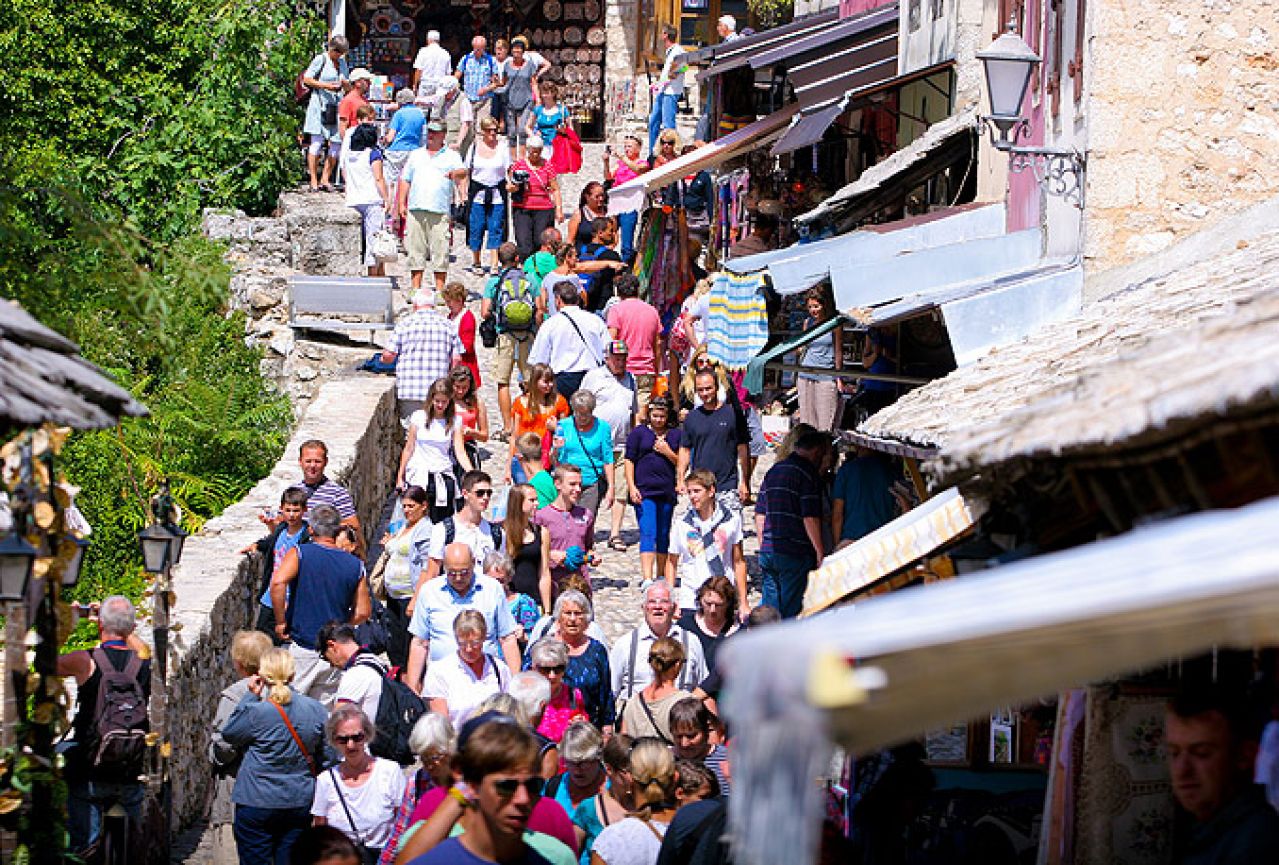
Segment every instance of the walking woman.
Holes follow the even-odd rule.
[[[509,58],[502,65],[501,86],[505,91],[506,117],[505,122],[510,151],[511,160],[523,159],[531,125],[538,64],[526,56],[527,41],[522,35],[511,39]]]
[[[507,192],[505,182],[511,161],[510,150],[499,142],[498,121],[492,117],[486,117],[480,121],[480,134],[469,153],[465,157],[469,170],[468,198],[470,202],[468,242],[473,258],[472,271],[477,274],[487,272],[481,260],[481,248],[488,248],[490,261],[489,266],[495,274],[499,269],[497,251],[504,238]]]
[[[260,657],[258,675],[249,682],[249,691],[227,721],[222,731],[223,741],[244,753],[231,798],[235,806],[234,832],[241,865],[276,865],[288,861],[289,852],[296,839],[312,823],[310,811],[315,789],[315,772],[326,762],[324,752],[324,729],[327,713],[322,704],[291,689],[296,669],[293,656],[284,648],[272,648]]]
[[[554,168],[544,156],[544,141],[537,133],[528,137],[525,157],[512,163],[508,177],[512,206],[512,217],[516,242],[519,247],[521,259],[527,259],[536,250],[543,232],[563,220],[563,209],[559,184]]]
[[[489,431],[486,408],[478,395],[476,379],[471,369],[463,364],[458,364],[450,372],[449,377],[453,390],[455,412],[461,423],[464,445],[472,466],[477,469],[481,467],[478,443],[489,441]]]
[[[686,660],[685,650],[680,641],[670,637],[662,637],[651,644],[648,660],[653,672],[653,681],[631,699],[627,701],[620,722],[620,731],[634,737],[655,736],[668,745],[673,743],[668,717],[671,707],[676,703],[693,695],[678,688],[676,684]]]
[[[325,728],[328,741],[342,759],[318,777],[311,810],[314,826],[331,825],[343,831],[358,848],[363,862],[377,862],[392,833],[398,808],[404,794],[406,778],[399,765],[393,761],[373,756],[368,750],[377,734],[374,725],[361,708],[354,703],[339,703],[332,711]]]
[[[643,738],[636,742],[630,754],[629,771],[632,781],[633,812],[627,818],[603,829],[593,842],[591,865],[653,865],[657,860],[666,831],[676,812],[675,785],[675,761],[669,747],[658,739]]]
[[[642,578],[646,583],[654,580],[657,574],[665,573],[672,519],[678,497],[676,491],[676,466],[682,431],[670,428],[671,402],[666,396],[658,396],[649,401],[647,422],[636,426],[628,436],[625,453],[625,474],[640,533],[640,553]]]
[[[528,596],[536,600],[540,597],[539,582],[542,569],[541,527],[534,523],[533,517],[537,510],[537,492],[533,487],[525,483],[513,485],[509,495],[503,534],[505,552],[512,562],[513,570],[511,586],[514,592]]]
[[[503,483],[525,483],[532,479],[523,476],[523,472],[516,459],[516,446],[520,438],[527,433],[535,433],[540,439],[563,418],[569,414],[569,403],[556,391],[554,373],[547,364],[534,364],[525,385],[526,393],[515,401],[512,407],[513,431],[510,437],[510,447],[508,455],[508,470]]]
[[[386,534],[382,540],[386,557],[383,573],[383,585],[387,598],[388,628],[389,636],[387,654],[392,665],[402,667],[407,664],[409,644],[407,607],[413,597],[422,569],[426,563],[432,523],[427,517],[429,498],[427,492],[421,486],[411,485],[402,493],[401,504],[405,519],[403,525],[393,534]]]
[[[601,502],[607,500],[609,485],[608,471],[613,467],[612,434],[607,422],[595,416],[596,398],[592,392],[578,389],[570,401],[572,412],[571,422],[567,421],[557,426],[552,439],[553,454],[556,463],[576,466],[582,473],[582,492],[579,505],[595,515]]]
[[[536,126],[536,134],[540,135],[548,151],[552,150],[555,139],[560,132],[571,126],[571,117],[566,107],[558,103],[558,88],[553,82],[539,83],[540,104],[535,107],[530,122],[530,138],[534,132],[531,127]]]
[[[311,191],[331,191],[330,181],[341,149],[341,141],[338,130],[337,110],[343,92],[351,86],[348,80],[349,70],[345,56],[350,48],[345,36],[335,35],[328,42],[326,51],[314,57],[303,74],[302,84],[311,91],[302,133],[309,137],[307,160]],[[323,172],[317,178],[317,171],[322,152],[324,156]]]
[[[432,383],[424,408],[414,412],[410,417],[405,446],[402,452],[396,486],[402,489],[411,484],[420,486],[426,490],[429,503],[428,515],[432,523],[441,522],[454,514],[458,491],[453,466],[454,458],[467,472],[474,468],[466,451],[460,419],[456,415],[452,384],[446,377]]]
[[[628,736],[618,734],[608,738],[602,749],[602,763],[607,780],[595,796],[579,804],[572,815],[582,852],[580,860],[581,865],[589,865],[595,838],[607,827],[625,820],[634,807],[632,798],[633,782],[630,773],[630,757],[634,741]]]
[[[838,377],[818,373],[802,372],[798,378],[800,420],[811,425],[820,431],[833,431],[839,400]],[[842,367],[842,328],[837,326],[810,342],[803,353],[802,366],[839,371]],[[814,287],[806,294],[806,304],[809,316],[804,323],[805,332],[829,322],[835,315],[833,298],[829,292]]]
[[[476,387],[480,386],[481,381],[475,345],[477,322],[475,314],[466,307],[467,290],[461,282],[454,281],[447,284],[441,294],[447,308],[447,316],[453,324],[463,348],[459,363],[469,369]]]

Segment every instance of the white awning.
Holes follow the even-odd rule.
[[[965,498],[956,487],[937,495],[847,547],[827,557],[819,568],[811,573],[804,599],[803,615],[808,616],[820,611],[881,578],[911,565],[955,539],[973,526],[987,510],[987,503],[982,499]]]
[[[728,642],[718,655],[726,686],[721,703],[734,734],[734,791],[729,810],[743,865],[810,860],[822,808],[812,777],[829,758],[832,740],[862,753],[905,741],[967,717],[1221,646],[1240,648],[1279,644],[1279,560],[1273,550],[1274,527],[1279,524],[1279,497],[1243,508],[1192,515],[1070,550],[1037,557],[980,574],[886,594],[812,618],[749,632]]]
[[[773,141],[785,131],[792,117],[800,108],[796,102],[784,108],[652,170],[611,189],[609,193],[609,216],[642,209],[646,192],[666,186],[687,175],[715,167],[734,157]]]

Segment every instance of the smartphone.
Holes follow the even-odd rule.
[[[613,155],[613,150],[610,143],[605,148],[605,155],[609,156]]]

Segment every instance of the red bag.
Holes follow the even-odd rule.
[[[300,72],[295,80],[294,98],[296,103],[300,105],[304,105],[308,103],[310,97],[311,91],[304,83],[306,72]]]
[[[581,169],[583,148],[580,138],[572,128],[565,126],[557,133],[552,146],[552,156],[550,162],[557,174],[575,174]]]

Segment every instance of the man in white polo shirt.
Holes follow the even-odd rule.
[[[579,287],[575,280],[558,283],[555,288],[556,300],[560,312],[546,319],[538,331],[529,353],[529,364],[546,363],[555,372],[556,390],[568,400],[578,389],[586,373],[603,364],[605,347],[610,338],[606,325],[599,317],[580,308]]]
[[[397,197],[396,213],[407,214],[405,242],[407,251],[407,261],[413,289],[420,289],[427,262],[431,263],[437,292],[443,291],[447,274],[450,232],[450,210],[461,181],[467,177],[467,170],[459,154],[445,144],[446,125],[438,120],[432,120],[427,126],[427,143],[410,155],[401,174]]]

